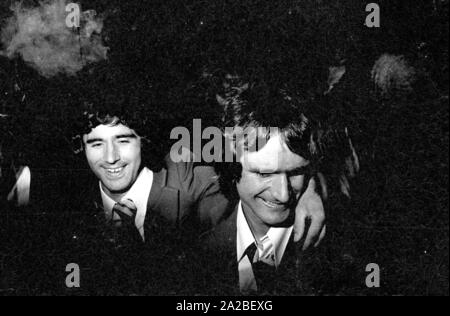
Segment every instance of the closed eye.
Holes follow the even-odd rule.
[[[103,145],[101,144],[103,143],[94,143],[90,145],[92,148],[97,148]]]
[[[273,174],[269,173],[263,173],[257,172],[255,173],[259,176],[257,177],[266,178],[267,178],[271,176]]]

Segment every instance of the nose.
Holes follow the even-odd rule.
[[[280,203],[284,204],[289,202],[290,198],[290,187],[288,178],[286,174],[277,174],[272,180],[272,184],[271,189],[273,197]]]
[[[110,164],[113,164],[117,162],[120,158],[119,152],[116,145],[112,144],[108,144],[105,149],[104,156],[104,161]]]

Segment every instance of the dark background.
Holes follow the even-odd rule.
[[[180,125],[190,127],[194,118],[202,118],[202,125],[215,124],[221,115],[211,94],[218,83],[205,78],[202,74],[252,73],[297,83],[298,89],[311,92],[326,84],[328,68],[345,59],[347,72],[342,83],[333,91],[335,103],[328,116],[349,126],[361,164],[361,171],[352,182],[351,201],[337,192],[332,194],[327,207],[328,234],[322,245],[304,256],[303,272],[304,292],[291,294],[324,295],[448,295],[448,256],[449,234],[448,207],[448,1],[377,1],[381,9],[381,28],[364,27],[366,1],[196,1],[143,1],[93,0],[81,2],[83,10],[92,9],[106,14],[103,36],[106,46],[110,47],[107,61],[88,66],[74,77],[58,76],[46,80],[19,59],[11,60],[0,57],[0,113],[10,116],[0,122],[0,139],[4,193],[11,164],[26,165],[49,177],[62,171],[69,175],[50,186],[54,189],[81,186],[76,176],[79,169],[87,170],[83,158],[72,154],[73,121],[86,103],[125,107],[132,111],[142,111],[149,120],[147,132],[153,141],[155,153],[170,149],[169,133],[172,127]],[[39,289],[26,289],[26,275],[33,275],[33,270],[18,269],[16,265],[28,249],[10,238],[13,230],[20,229],[20,220],[31,224],[39,214],[14,211],[5,203],[1,210],[0,294],[39,293]],[[377,58],[384,53],[402,55],[418,73],[412,92],[381,96],[370,79],[370,71]],[[375,289],[365,287],[366,265],[373,262],[381,267],[381,288]],[[10,15],[8,0],[0,3],[0,22]],[[39,200],[37,193],[31,198]]]

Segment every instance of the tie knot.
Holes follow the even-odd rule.
[[[275,264],[271,262],[267,262],[264,258],[260,258],[259,253],[256,259],[256,253],[258,250],[256,243],[252,243],[246,250],[245,254],[247,255],[251,263],[252,267],[253,274],[257,285],[258,291],[264,292],[265,291],[269,291],[274,288],[275,283],[276,273],[276,269]]]
[[[261,240],[261,244],[260,261],[266,262],[264,263],[274,266],[275,264],[275,251],[274,246],[268,235]]]
[[[122,242],[117,246],[120,247],[125,244],[131,243],[135,244],[139,244],[143,241],[139,231],[135,223],[137,208],[132,200],[127,199],[116,203],[113,209],[113,217],[115,212],[121,219],[115,222],[117,228],[120,228],[116,231],[119,235],[118,239]]]
[[[247,247],[245,254],[247,255],[249,259],[252,264],[256,262],[263,262],[271,266],[276,266],[275,261],[274,248],[272,243],[269,238],[264,238],[259,245],[258,247],[256,243],[253,243]],[[261,251],[258,251],[259,247]],[[257,250],[258,254],[256,256]]]
[[[247,255],[251,263],[253,263],[255,258],[255,256],[257,249],[256,243],[252,243],[252,244],[248,246],[245,252],[245,255]]]
[[[113,208],[113,211],[118,214],[122,221],[134,221],[137,212],[137,208],[134,203],[134,202],[128,199],[125,199],[120,202],[116,203]]]

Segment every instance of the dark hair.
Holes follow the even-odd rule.
[[[143,164],[155,171],[160,169],[164,160],[164,149],[159,145],[158,137],[161,137],[160,130],[157,125],[152,121],[158,122],[158,117],[143,105],[139,109],[135,106],[131,107],[119,107],[95,106],[92,104],[85,103],[79,115],[73,119],[71,128],[72,134],[71,138],[72,140],[73,151],[78,154],[84,151],[83,135],[90,133],[90,131],[100,125],[109,125],[114,126],[122,124],[132,129],[141,137],[142,143],[142,154]]]
[[[244,133],[244,150],[254,149],[259,151],[262,147],[253,146],[255,141],[259,144],[264,144],[272,137],[271,133],[274,127],[284,140],[291,151],[310,161],[310,172],[313,173],[317,162],[320,160],[321,153],[318,141],[318,129],[319,125],[311,106],[310,102],[301,96],[290,93],[287,87],[276,84],[272,85],[264,81],[258,81],[250,83],[241,82],[228,83],[224,85],[225,89],[222,95],[217,96],[218,102],[223,107],[222,128],[226,137],[234,142],[239,135],[227,133],[226,128],[234,128],[238,127],[247,130],[256,129],[256,137],[249,138],[248,133]],[[234,183],[240,179],[243,168],[239,162],[217,164],[216,169],[220,176],[223,189],[232,192],[232,188],[226,189],[227,185]]]
[[[330,189],[339,187],[342,192],[349,196],[350,185],[348,179],[353,178],[359,170],[359,160],[348,131],[346,118],[339,109],[342,101],[335,93],[324,93],[311,87],[299,92],[298,86],[274,81],[244,79],[240,77],[227,75],[222,91],[216,97],[223,109],[222,123],[224,130],[226,127],[257,128],[257,145],[261,137],[267,140],[271,137],[270,132],[270,127],[278,128],[278,132],[285,141],[290,150],[310,161],[307,177],[314,177],[320,173],[326,178]],[[216,168],[223,191],[230,199],[238,199],[234,185],[240,179],[242,172],[242,165],[238,162],[216,164]],[[251,145],[254,139],[245,139],[248,133],[244,133],[244,150],[248,148],[262,149]],[[224,131],[225,136],[228,140],[235,141],[237,135],[229,135]]]

